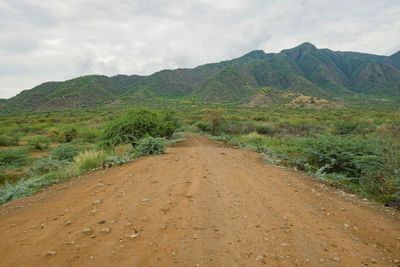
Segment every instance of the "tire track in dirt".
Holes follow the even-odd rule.
[[[266,165],[255,152],[223,146],[198,135],[187,135],[187,141],[169,149],[165,155],[143,158],[128,164],[94,172],[53,186],[33,196],[13,201],[0,207],[0,266],[263,266],[382,266],[398,266],[400,258],[400,216],[398,212],[335,190],[300,172]],[[87,233],[81,232],[86,228],[91,228]],[[47,251],[56,251],[51,255]]]

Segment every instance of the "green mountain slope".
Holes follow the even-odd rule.
[[[398,69],[400,69],[400,51],[398,51],[398,52],[394,54],[387,59],[387,63],[393,66]]]
[[[360,98],[367,99],[382,99],[393,102],[400,101],[400,52],[389,57],[353,52],[335,52],[328,49],[318,49],[310,43],[305,43],[291,49],[284,50],[276,54],[267,54],[260,50],[256,50],[236,59],[203,65],[192,69],[163,70],[148,76],[126,75],[119,75],[112,77],[96,75],[85,76],[63,82],[50,82],[42,84],[30,90],[26,90],[14,97],[0,102],[0,112],[39,111],[93,107],[113,103],[134,103],[159,99],[190,99],[207,102],[225,102],[246,103],[261,88],[269,88],[313,96],[343,103],[356,103]]]

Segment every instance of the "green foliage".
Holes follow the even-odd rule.
[[[268,119],[266,116],[262,115],[256,115],[255,117],[254,115],[252,119],[255,121],[267,121]]]
[[[9,149],[1,151],[0,152],[0,165],[15,165],[19,166],[24,164],[28,162],[27,153],[27,151],[20,149]]]
[[[68,164],[68,162],[66,161],[62,161],[48,157],[41,157],[38,161],[34,162],[30,170],[31,175],[41,175],[60,169],[64,166]]]
[[[18,132],[12,132],[9,135],[10,140],[11,138],[11,144],[15,146],[19,146],[20,144],[20,140],[23,135],[22,133]]]
[[[58,145],[56,148],[49,153],[49,156],[53,159],[60,161],[72,161],[75,156],[82,150],[74,146],[68,145]]]
[[[81,141],[89,143],[95,143],[97,138],[99,134],[99,133],[96,129],[92,128],[83,128],[78,131],[77,138],[79,138]]]
[[[77,130],[74,128],[67,128],[69,129],[65,129],[61,134],[63,141],[69,143],[67,142],[71,142],[74,138],[75,139],[77,135]]]
[[[105,160],[107,159],[107,155],[104,151],[98,150],[87,150],[81,152],[74,157],[73,162],[75,168],[82,171],[88,171],[96,168],[102,165]]]
[[[274,131],[271,127],[267,126],[257,126],[256,128],[256,132],[260,134],[264,134],[266,135],[274,133]]]
[[[349,120],[347,121],[339,121],[335,123],[333,133],[337,135],[346,135],[363,134],[367,134],[373,132],[375,129],[374,125],[371,125],[371,124],[364,121],[357,121]]]
[[[144,138],[139,140],[136,150],[137,151],[139,156],[155,155],[162,154],[166,151],[165,144],[165,139],[163,138],[146,137]]]
[[[109,123],[104,129],[100,137],[101,142],[99,147],[107,149],[113,149],[116,145],[129,143],[133,146],[137,145],[139,140],[145,136],[162,137],[171,138],[176,126],[172,116],[169,114],[166,116],[158,112],[147,109],[136,109],[129,112],[119,119]]]
[[[219,130],[220,127],[224,120],[224,116],[223,115],[224,111],[222,110],[212,109],[208,109],[206,110],[205,111],[205,117],[206,121],[210,122],[211,126],[211,133],[212,135],[216,135]]]
[[[9,137],[4,135],[0,135],[0,146],[13,146],[14,144],[13,140]]]
[[[43,136],[39,136],[39,137],[32,138],[29,140],[28,141],[29,145],[34,149],[39,150],[44,150],[48,149],[49,146],[51,142],[52,141],[48,138]]]
[[[382,162],[383,157],[382,144],[374,139],[370,139],[366,140],[335,136],[324,136],[317,139],[311,139],[308,144],[308,148],[304,152],[304,156],[309,164],[313,167],[315,171],[320,170],[322,167],[325,173],[340,173],[350,177],[359,177],[366,175],[377,174],[381,168],[383,161]]]
[[[200,121],[196,123],[195,126],[204,133],[210,133],[212,129],[212,127],[210,123],[207,123],[205,122]]]

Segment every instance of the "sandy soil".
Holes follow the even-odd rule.
[[[215,143],[202,136],[188,135],[186,142],[169,149],[165,155],[142,158],[134,162],[104,170],[98,170],[84,176],[59,184],[30,197],[13,201],[0,207],[0,266],[338,266],[400,266],[400,217],[399,212],[327,187],[300,172],[266,165],[255,152],[227,147]]]

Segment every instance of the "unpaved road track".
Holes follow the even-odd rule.
[[[54,186],[33,196],[8,203],[0,208],[0,266],[336,266],[398,266],[400,258],[400,218],[398,212],[336,192],[299,172],[286,170],[264,164],[257,153],[221,146],[202,136],[188,135],[186,142],[169,149],[165,155],[142,158],[129,164],[95,172]],[[89,233],[82,232],[86,228],[92,228]],[[55,255],[49,255],[47,251],[55,251]]]

